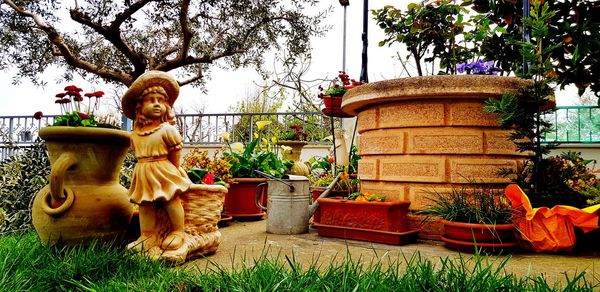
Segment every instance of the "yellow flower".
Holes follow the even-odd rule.
[[[271,121],[260,121],[256,122],[256,123],[258,131],[262,130],[266,126],[271,124]]]
[[[230,145],[232,151],[241,152],[244,150],[244,145],[240,142],[236,142],[231,144]]]
[[[223,139],[224,142],[229,142],[230,140],[230,134],[227,132],[226,132],[219,134],[219,138]]]

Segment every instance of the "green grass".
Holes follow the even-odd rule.
[[[263,252],[263,256],[233,268],[227,268],[208,262],[205,267],[191,269],[173,268],[121,249],[104,245],[94,244],[87,247],[47,248],[41,245],[36,235],[31,234],[0,237],[0,291],[208,291],[408,291],[590,291],[599,288],[585,278],[585,274],[581,273],[560,283],[548,284],[542,276],[521,278],[506,272],[504,268],[509,258],[499,261],[492,261],[483,257],[457,258],[459,259],[441,258],[435,262],[416,255],[394,259],[385,256],[378,261],[366,262],[356,259],[323,262],[316,258],[312,264],[302,267],[294,257],[278,254],[273,257],[266,257],[270,252]]]

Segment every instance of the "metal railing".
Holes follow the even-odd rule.
[[[564,106],[557,107],[556,111],[543,114],[543,118],[547,121],[553,124],[553,131],[547,134],[542,141],[548,143],[548,142],[565,143],[600,143],[600,107],[594,106]]]
[[[266,138],[278,137],[287,130],[290,125],[302,125],[309,136],[309,140],[313,143],[330,143],[322,142],[323,138],[331,135],[331,126],[330,119],[319,112],[291,112],[289,113],[259,113],[237,114],[222,113],[214,114],[183,114],[177,116],[176,121],[178,127],[186,145],[211,144],[218,144],[223,142],[218,137],[224,133],[229,133],[231,141],[249,142],[253,140],[257,131],[256,121],[270,121],[271,123],[261,135]],[[28,147],[38,138],[39,130],[47,125],[53,124],[55,116],[45,116],[39,121],[30,116],[5,116],[0,118],[0,161],[17,153]],[[132,124],[131,120],[124,119],[122,127],[126,130],[131,130]],[[335,119],[335,128],[341,127],[341,119]]]

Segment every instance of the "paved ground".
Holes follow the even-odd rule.
[[[435,262],[444,257],[458,258],[461,254],[445,248],[442,242],[434,241],[417,241],[416,243],[403,246],[397,246],[358,241],[324,237],[318,235],[316,229],[311,228],[309,233],[297,235],[279,235],[266,233],[266,220],[259,221],[233,222],[220,229],[224,240],[216,254],[190,262],[186,266],[197,266],[202,268],[213,262],[225,268],[238,267],[244,262],[251,264],[253,259],[265,254],[272,258],[278,256],[283,259],[285,255],[293,257],[300,263],[304,265],[309,265],[315,261],[326,266],[331,262],[342,260],[347,256],[365,263],[381,258],[402,259],[405,255],[408,259],[416,253]],[[578,247],[573,252],[566,254],[541,254],[522,251],[516,251],[511,254],[507,266],[507,271],[522,276],[544,274],[550,283],[564,279],[565,272],[570,275],[576,272],[586,271],[588,280],[600,283],[600,241],[596,240],[599,236],[592,238],[588,236],[585,240],[588,247]],[[491,256],[490,260],[495,263],[503,260],[506,256]],[[473,256],[462,254],[468,258]]]

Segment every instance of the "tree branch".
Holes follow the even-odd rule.
[[[202,79],[204,75],[203,76],[203,72],[201,68],[199,68],[198,71],[198,73],[193,77],[183,81],[179,82],[179,85],[182,86],[189,84],[198,80]]]
[[[3,0],[3,2],[13,9],[19,15],[30,18],[34,21],[36,28],[45,32],[50,42],[56,47],[67,64],[73,67],[81,69],[89,72],[93,72],[99,76],[106,79],[130,85],[133,81],[131,76],[121,71],[110,68],[101,68],[94,64],[81,59],[74,55],[62,37],[53,26],[47,24],[37,15],[17,6],[12,0]]]
[[[190,0],[184,0],[181,4],[181,8],[180,12],[179,17],[182,33],[182,45],[181,50],[179,54],[178,59],[183,60],[187,58],[191,41],[193,35],[190,29],[188,16],[189,12],[189,8]]]
[[[146,62],[144,56],[134,51],[129,45],[125,43],[121,36],[120,26],[124,21],[113,21],[110,26],[102,26],[101,23],[95,22],[92,19],[89,15],[76,9],[71,9],[70,12],[71,19],[75,21],[91,28],[99,34],[103,36],[121,52],[129,60],[130,60],[134,68],[134,75],[137,76],[141,75],[146,69]],[[145,1],[140,1],[131,6],[123,12],[117,15],[117,19],[125,15],[129,17],[136,11],[152,0],[143,0]]]

